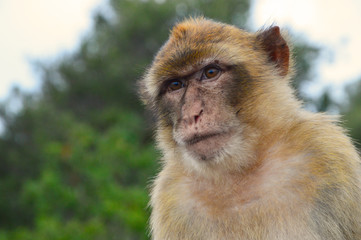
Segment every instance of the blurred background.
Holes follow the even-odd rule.
[[[299,98],[303,100],[307,109],[343,115],[343,123],[356,143],[361,141],[361,39],[361,2],[357,0],[334,1],[240,0],[107,0],[62,0],[35,0],[31,1],[13,0],[1,0],[0,5],[0,160],[0,240],[96,239],[100,240],[125,239],[148,239],[147,223],[150,211],[147,207],[149,184],[159,169],[158,159],[160,154],[154,147],[151,117],[145,112],[136,95],[135,81],[140,78],[156,52],[167,38],[171,27],[184,17],[202,15],[252,31],[274,23],[289,31],[294,44],[297,75],[293,83]]]

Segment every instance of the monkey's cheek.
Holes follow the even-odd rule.
[[[231,136],[231,134],[227,133],[222,133],[224,134],[217,135],[192,144],[186,145],[186,149],[201,160],[210,160],[212,159],[220,153],[225,147],[229,141]]]

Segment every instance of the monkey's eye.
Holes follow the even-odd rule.
[[[168,86],[168,90],[171,91],[175,91],[179,89],[184,87],[184,83],[182,81],[176,80],[174,80],[170,82]]]
[[[203,75],[204,75],[204,79],[210,79],[216,77],[220,72],[220,70],[218,68],[214,67],[207,67],[209,68],[205,68]]]

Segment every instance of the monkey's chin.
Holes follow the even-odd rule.
[[[224,133],[217,133],[201,135],[197,135],[186,141],[186,145],[185,146],[188,152],[189,151],[194,157],[198,158],[203,161],[210,160],[214,159],[222,150],[226,144],[227,144],[231,137],[231,133],[226,133],[222,132]]]

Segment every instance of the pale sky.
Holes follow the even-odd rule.
[[[26,90],[32,90],[38,88],[40,83],[37,75],[33,73],[29,60],[40,59],[52,59],[65,50],[69,51],[74,48],[79,42],[81,38],[91,26],[93,9],[103,1],[101,0],[7,0],[1,0],[0,3],[0,70],[0,100],[4,99],[11,87],[15,84]]]
[[[40,82],[37,76],[32,70],[29,60],[34,59],[52,59],[65,51],[70,51],[76,48],[82,36],[91,29],[92,19],[92,13],[104,0],[33,0],[29,1],[21,0],[0,0],[0,30],[1,34],[0,41],[0,100],[4,99],[12,85],[19,85],[22,89],[30,91],[38,88]],[[361,0],[355,0],[260,0],[255,0],[253,5],[250,23],[254,30],[266,25],[274,23],[282,27],[288,27],[298,34],[303,35],[312,43],[326,47],[315,71],[317,78],[317,82],[309,86],[309,94],[316,94],[322,86],[332,85],[336,95],[340,88],[346,82],[351,82],[361,78]]]

